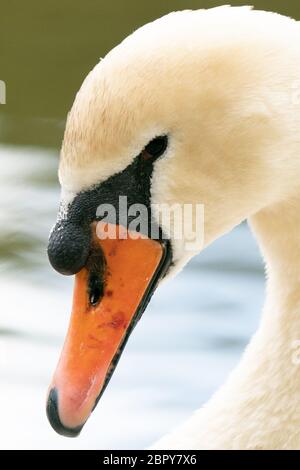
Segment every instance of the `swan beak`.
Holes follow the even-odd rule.
[[[50,387],[47,404],[47,414],[52,427],[60,434],[71,437],[77,436],[96,405],[111,376],[130,333],[143,312],[159,280],[165,271],[168,247],[163,242],[149,239],[140,234],[129,232],[120,226],[116,227],[116,238],[99,239],[99,233],[107,232],[108,224],[98,223],[94,233],[91,251],[87,264],[76,276],[71,319],[65,343]]]

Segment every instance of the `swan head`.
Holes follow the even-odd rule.
[[[48,401],[48,415],[52,425],[60,433],[73,436],[78,434],[105,387],[129,333],[155,287],[165,275],[175,273],[193,256],[219,236],[277,198],[280,184],[273,184],[280,172],[273,162],[275,141],[277,153],[280,133],[278,122],[272,118],[264,91],[264,71],[267,67],[263,49],[257,50],[258,39],[264,35],[264,28],[252,22],[250,9],[219,8],[205,11],[173,13],[139,29],[108,54],[88,75],[77,95],[67,121],[59,168],[62,197],[59,217],[50,237],[48,253],[53,267],[64,274],[77,274],[71,325],[58,368],[54,377]],[[123,241],[123,248],[115,248],[95,237],[97,223],[101,219],[98,206],[112,206],[120,218],[119,197],[126,196],[125,208],[139,203],[146,207],[147,229],[150,219],[157,230],[157,237],[138,229],[131,230],[125,223],[125,231],[140,232],[133,241]],[[178,237],[174,235],[175,218],[161,217],[161,213],[175,206],[182,208],[189,206],[186,217],[190,228]],[[118,290],[106,287],[110,284],[123,291],[117,280],[119,267],[130,292],[130,297],[118,298]],[[104,228],[102,216],[100,232],[114,225],[121,231],[122,222],[108,219]],[[202,209],[199,226],[192,216],[199,205]],[[142,266],[142,260],[148,260],[146,270],[135,275],[135,269]],[[120,261],[113,261],[109,255],[114,251]],[[123,311],[131,300],[131,304],[124,320]],[[103,280],[106,271],[111,273],[111,280]]]

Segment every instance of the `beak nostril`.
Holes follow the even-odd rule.
[[[104,283],[97,275],[93,274],[90,276],[89,283],[89,299],[91,306],[95,306],[99,303],[102,298],[104,294]]]
[[[93,243],[89,257],[87,261],[86,268],[88,269],[89,273],[88,287],[89,301],[92,306],[96,306],[100,302],[104,295],[105,282],[106,264],[106,260],[101,247],[97,246]]]

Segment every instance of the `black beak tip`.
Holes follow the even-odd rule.
[[[46,410],[47,416],[50,423],[53,429],[59,434],[66,437],[77,437],[80,433],[83,427],[83,425],[73,428],[69,428],[63,425],[60,419],[58,411],[58,393],[56,388],[52,388],[49,393]]]

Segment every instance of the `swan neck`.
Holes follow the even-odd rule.
[[[250,224],[254,232],[266,264],[267,282],[267,302],[271,297],[279,301],[290,297],[293,292],[294,308],[297,304],[297,298],[300,297],[300,197],[296,197],[285,202],[278,203],[261,211],[251,218]],[[289,313],[284,310],[283,314]]]

